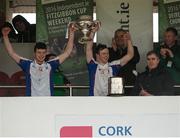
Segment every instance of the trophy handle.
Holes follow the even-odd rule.
[[[96,19],[93,23],[92,27],[91,28],[92,31],[94,29],[98,26],[99,29],[101,25],[101,22],[97,20]]]

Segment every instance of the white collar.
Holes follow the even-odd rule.
[[[108,68],[109,64],[108,63],[104,64],[100,64],[99,62],[98,66],[99,64],[99,68],[104,69]]]

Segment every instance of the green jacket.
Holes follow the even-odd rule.
[[[64,85],[63,77],[60,72],[55,72],[53,75],[54,84],[55,86],[58,85]],[[54,96],[64,96],[65,94],[65,90],[61,88],[54,88]]]
[[[160,65],[165,68],[167,69],[167,70],[170,74],[174,80],[176,85],[179,84],[180,84],[180,46],[176,44],[175,45],[170,48],[169,48],[172,52],[174,56],[173,58],[172,58],[168,56],[165,58],[160,55],[160,52],[161,46],[155,47],[155,49],[154,49],[160,56]],[[168,66],[168,63],[172,63],[172,65],[170,66]]]

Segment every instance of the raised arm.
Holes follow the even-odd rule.
[[[61,62],[62,64],[65,60],[65,59],[69,57],[73,48],[74,42],[74,33],[77,29],[75,27],[73,23],[71,23],[68,27],[68,42],[66,47],[63,53],[62,54],[58,56],[60,64]]]
[[[88,64],[92,59],[93,57],[93,49],[92,51],[93,47],[93,40],[95,33],[93,32],[91,32],[90,35],[91,40],[87,42],[86,47],[86,59]]]
[[[128,61],[132,59],[134,55],[134,49],[132,45],[132,41],[131,40],[129,32],[128,34],[127,32],[124,36],[124,40],[127,45],[128,48],[127,53],[127,54],[120,59],[120,65],[123,66],[128,63]]]
[[[95,34],[98,30],[100,27],[100,22],[98,22],[94,25],[96,26],[91,30],[91,32],[89,36],[91,40],[92,41],[88,41],[86,47],[86,58],[88,64],[92,59],[93,57],[93,39],[95,35]]]
[[[14,50],[11,43],[10,43],[8,35],[11,30],[9,27],[6,27],[2,28],[2,31],[4,43],[6,49],[8,53],[16,62],[17,63],[19,63],[21,58]]]

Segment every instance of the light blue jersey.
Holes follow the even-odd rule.
[[[54,95],[53,90],[53,80],[52,75],[53,73],[58,67],[60,65],[59,60],[52,60],[48,62],[44,62],[44,63],[40,65],[36,63],[37,62],[31,60],[21,59],[19,63],[19,65],[23,70],[25,72],[26,78],[26,96],[52,96]]]

